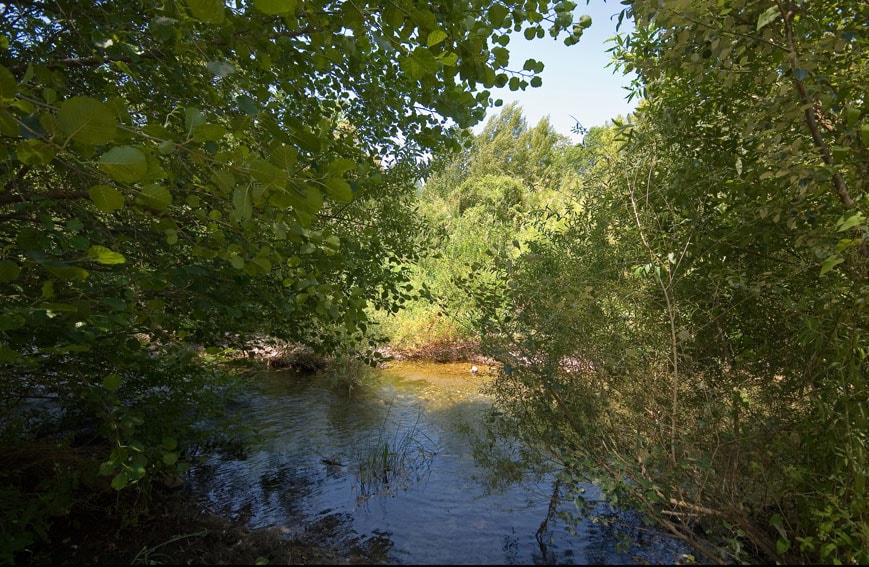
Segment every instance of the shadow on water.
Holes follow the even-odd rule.
[[[369,563],[462,564],[584,564],[673,563],[683,550],[662,536],[649,545],[622,551],[617,529],[585,522],[575,526],[575,533],[549,509],[553,490],[553,475],[519,475],[519,471],[487,470],[474,458],[474,442],[491,402],[479,392],[482,377],[470,374],[465,364],[404,364],[377,373],[369,382],[352,390],[331,387],[327,381],[274,370],[258,376],[258,387],[231,411],[257,433],[243,440],[244,451],[216,455],[193,472],[192,488],[209,507],[246,521],[251,528],[277,528],[291,538],[345,550],[344,556]],[[545,518],[550,518],[544,529],[537,535]]]

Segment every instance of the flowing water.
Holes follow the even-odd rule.
[[[537,532],[548,515],[554,486],[552,479],[506,483],[501,473],[481,467],[473,457],[473,441],[490,402],[479,390],[484,377],[470,373],[466,364],[397,364],[356,388],[336,387],[326,378],[313,379],[288,372],[269,371],[257,377],[258,388],[231,412],[256,432],[235,454],[218,455],[194,472],[192,487],[211,508],[247,520],[251,528],[277,528],[291,537],[345,549],[347,561],[401,564],[585,564],[674,563],[685,550],[659,534],[642,533],[641,544],[622,550],[623,533],[613,527],[584,522],[572,528],[553,516],[538,539]],[[576,511],[573,501],[561,502],[559,510]],[[492,490],[494,480],[505,486]]]

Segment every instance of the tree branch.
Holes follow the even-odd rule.
[[[801,104],[804,108],[805,119],[815,146],[819,151],[823,162],[829,166],[835,165],[834,161],[827,145],[822,136],[819,128],[813,101],[810,96],[804,82],[796,76],[796,71],[800,68],[799,60],[793,33],[793,19],[796,13],[792,10],[784,12],[783,7],[779,4],[784,20],[794,86],[798,92]],[[841,173],[833,171],[833,180],[835,191],[840,201],[848,208],[852,208],[856,205],[848,191]]]
[[[58,191],[53,192],[39,193],[34,193],[26,195],[22,194],[0,194],[0,205],[3,205],[20,202],[29,202],[43,200],[57,201],[68,200],[76,200],[89,198],[88,192],[72,192],[70,193]]]

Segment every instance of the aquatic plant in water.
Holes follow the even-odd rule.
[[[418,412],[412,425],[399,420],[390,428],[390,414],[392,407],[391,402],[377,435],[361,445],[355,457],[356,473],[359,480],[361,496],[368,497],[377,494],[389,493],[399,489],[405,489],[413,482],[420,479],[430,468],[431,462],[436,453],[436,443],[420,429],[421,408]]]

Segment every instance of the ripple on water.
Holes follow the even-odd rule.
[[[325,380],[305,380],[280,372],[265,373],[259,381],[260,390],[235,410],[259,435],[248,444],[246,458],[214,457],[194,478],[194,486],[212,507],[246,520],[253,528],[279,527],[291,537],[345,547],[349,554],[377,563],[460,564],[606,564],[635,562],[633,554],[617,551],[618,534],[601,526],[580,523],[577,536],[557,519],[551,520],[542,545],[534,536],[547,513],[552,490],[551,479],[539,483],[511,484],[497,492],[481,480],[492,474],[476,464],[468,432],[476,429],[490,401],[478,391],[487,379],[484,367],[476,374],[469,373],[467,364],[401,364],[381,372],[371,384],[352,390],[329,388]],[[392,461],[374,458],[384,445],[393,449],[401,447],[407,458],[397,464],[408,470],[388,470],[382,477],[366,475],[364,467]],[[648,562],[669,563],[678,556],[668,552]]]

